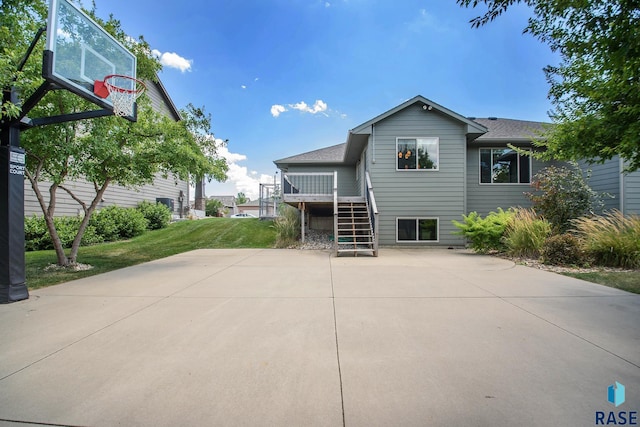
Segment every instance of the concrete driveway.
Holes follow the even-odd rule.
[[[29,300],[0,307],[0,425],[143,426],[457,426],[595,425],[597,412],[640,411],[640,296],[464,251],[381,249],[380,257],[336,258],[324,251],[247,250],[200,250],[133,267],[32,292]],[[617,408],[607,402],[607,388],[616,381],[626,386],[626,402]]]

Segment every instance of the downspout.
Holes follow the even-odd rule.
[[[371,126],[372,146],[372,164],[375,164],[376,162],[375,140],[375,124],[372,124]]]

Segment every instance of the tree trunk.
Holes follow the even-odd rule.
[[[56,253],[58,265],[63,266],[68,265],[68,261],[54,223],[54,214],[55,210],[57,185],[53,183],[49,190],[50,196],[49,204],[48,207],[40,190],[37,179],[27,172],[26,174],[35,193],[40,206],[43,213],[44,219]]]
[[[87,209],[85,204],[83,206],[84,212],[84,216],[77,233],[73,241],[70,253],[68,257],[68,262],[72,265],[77,263],[77,256],[82,239],[91,217],[97,206],[101,200],[111,180],[107,179],[104,184],[100,187],[90,205]]]

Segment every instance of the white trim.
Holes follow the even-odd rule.
[[[422,244],[429,243],[439,243],[440,231],[440,224],[439,217],[401,217],[395,217],[395,239],[396,243]],[[399,240],[398,235],[398,220],[416,220],[416,240]],[[433,240],[419,240],[419,228],[418,230],[420,220],[436,220],[436,229],[437,239]]]
[[[529,161],[529,182],[520,182],[520,158],[522,156],[518,153],[517,160],[517,165],[518,169],[517,174],[518,178],[518,182],[499,183],[489,182],[482,182],[482,150],[491,150],[490,158],[492,163],[490,166],[490,171],[494,170],[493,169],[493,157],[492,150],[500,150],[509,149],[509,147],[478,147],[478,184],[482,186],[502,186],[500,185],[512,186],[517,185],[530,186],[532,181],[533,175],[533,167],[532,156],[527,156]],[[529,148],[523,148],[526,150],[533,151]]]
[[[440,161],[440,155],[439,151],[440,139],[439,137],[428,137],[422,136],[418,137],[410,136],[404,136],[402,137],[396,137],[396,147],[394,157],[395,155],[395,161],[396,171],[409,172],[413,171],[414,172],[418,171],[421,172],[435,172],[439,171]],[[436,144],[436,163],[437,167],[430,169],[419,169],[416,161],[416,168],[410,169],[402,169],[398,168],[398,159],[397,155],[398,151],[398,143],[399,139],[403,139],[410,140],[412,139],[416,141],[416,151],[418,144],[418,140],[435,140]]]

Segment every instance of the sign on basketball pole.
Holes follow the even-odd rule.
[[[50,0],[47,24],[42,74],[44,81],[40,87],[26,99],[20,98],[14,87],[2,87],[3,101],[22,105],[21,115],[15,119],[2,121],[0,125],[0,303],[8,303],[28,298],[25,269],[24,198],[25,151],[20,146],[20,132],[33,127],[116,114],[130,121],[137,121],[136,99],[145,89],[144,83],[136,78],[136,56],[69,0]],[[26,116],[48,92],[54,89],[65,89],[99,106],[99,110],[48,117],[30,119]],[[35,37],[18,68],[20,72],[42,35],[42,30]]]

